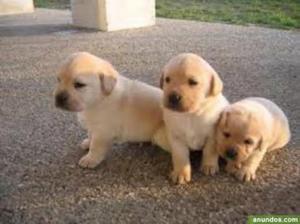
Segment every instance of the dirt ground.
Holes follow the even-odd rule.
[[[245,223],[249,214],[300,214],[300,137],[299,117],[300,113],[299,92],[300,52],[300,33],[296,31],[285,31],[272,29],[163,19],[158,19],[156,26],[146,28],[108,33],[72,28],[70,24],[70,11],[37,9],[33,14],[0,17],[0,202],[0,223],[199,223]],[[86,170],[78,167],[77,162],[84,152],[79,149],[78,144],[86,135],[77,123],[74,114],[58,110],[54,107],[52,94],[56,81],[55,75],[58,66],[65,57],[74,52],[85,50],[107,59],[124,75],[158,86],[160,70],[165,63],[174,55],[181,52],[192,52],[202,55],[219,73],[224,81],[226,95],[231,102],[247,96],[262,96],[273,100],[283,108],[289,118],[293,136],[289,145],[283,150],[268,154],[258,172],[258,179],[252,183],[242,183],[223,172],[214,177],[204,177],[198,170],[199,154],[192,154],[194,164],[193,181],[187,186],[174,186],[167,177],[171,167],[170,155],[153,146],[146,144],[129,144],[115,145],[105,161],[96,170]]]

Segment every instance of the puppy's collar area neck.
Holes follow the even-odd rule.
[[[219,95],[209,97],[206,99],[205,100],[201,105],[198,110],[195,111],[194,114],[201,114],[207,110],[207,108],[211,108],[210,107],[215,105],[220,99],[218,99],[224,96],[221,94],[217,94]]]

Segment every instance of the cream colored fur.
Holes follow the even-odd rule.
[[[107,62],[97,57],[85,52],[73,54],[62,67],[58,76],[59,82],[55,92],[56,97],[63,92],[68,94],[69,98],[64,109],[77,112],[80,123],[88,130],[89,138],[84,140],[81,145],[84,148],[89,148],[89,152],[78,161],[81,167],[93,168],[103,161],[108,150],[110,149],[113,142],[152,142],[169,151],[169,148],[162,118],[162,111],[160,107],[160,103],[162,98],[162,91],[159,89],[138,81],[128,79],[122,76]],[[79,81],[86,86],[77,89],[74,87],[74,83]]]

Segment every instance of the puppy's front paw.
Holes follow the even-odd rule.
[[[226,164],[226,165],[225,169],[227,173],[232,174],[237,174],[235,173],[239,170],[234,166],[235,165],[229,162]]]
[[[247,167],[242,167],[242,168],[236,171],[235,175],[239,180],[248,182],[252,180],[255,180],[256,178],[256,170],[250,167],[245,166]]]
[[[184,167],[184,168],[178,171],[172,171],[170,176],[171,176],[172,181],[175,183],[181,184],[185,184],[191,181],[191,167]]]
[[[79,162],[79,166],[81,166],[83,168],[94,168],[104,159],[95,158],[95,156],[93,156],[89,153],[87,154],[81,158]]]
[[[91,139],[87,138],[83,140],[80,145],[80,148],[84,150],[88,150],[90,146],[90,140]]]
[[[202,164],[201,169],[202,172],[206,175],[212,175],[212,176],[216,174],[219,170],[219,168],[218,164]]]

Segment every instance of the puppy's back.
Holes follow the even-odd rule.
[[[267,99],[263,98],[255,97],[250,97],[252,98],[247,98],[243,101],[253,102],[257,103],[262,106],[271,114],[273,122],[273,132],[277,134],[274,140],[274,144],[270,146],[269,150],[280,148],[287,144],[290,139],[291,133],[290,135],[290,130],[288,120],[285,114],[280,107],[273,102]]]
[[[124,77],[121,79],[125,89],[123,101],[123,116],[125,116],[123,119],[124,125],[127,129],[128,138],[133,139],[137,141],[147,141],[152,140],[148,138],[150,138],[154,133],[163,123],[162,118],[162,110],[160,106],[162,97],[162,92],[159,88],[153,87],[145,83],[135,80],[131,80]]]

